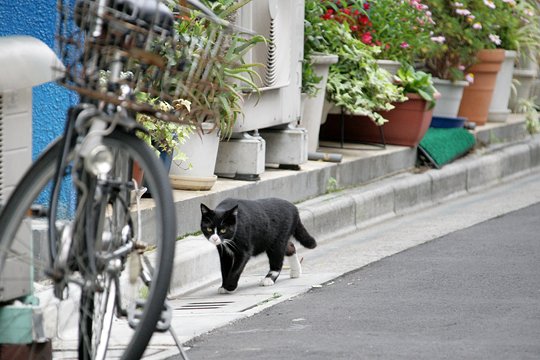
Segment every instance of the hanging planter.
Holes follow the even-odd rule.
[[[487,122],[489,110],[498,73],[505,58],[505,50],[501,49],[485,49],[478,52],[477,57],[478,62],[467,69],[466,72],[474,74],[474,82],[464,89],[463,95],[458,114],[458,116],[467,118],[470,121],[475,123],[479,126],[483,125]]]

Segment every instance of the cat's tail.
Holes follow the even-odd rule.
[[[299,218],[297,224],[297,225],[293,234],[294,238],[300,242],[300,244],[309,249],[313,249],[317,246],[317,242],[316,241],[307,231],[300,220]]]

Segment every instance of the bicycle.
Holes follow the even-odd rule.
[[[58,52],[65,66],[59,83],[79,94],[81,102],[69,109],[63,134],[33,163],[7,201],[0,216],[0,302],[12,301],[3,292],[24,280],[29,287],[35,286],[35,296],[44,304],[42,338],[49,329],[57,340],[53,342],[53,350],[82,359],[101,359],[119,356],[123,359],[137,359],[142,356],[154,332],[170,330],[171,310],[166,301],[173,265],[176,234],[176,214],[167,173],[154,152],[136,134],[145,131],[136,120],[136,113],[144,113],[165,121],[187,123],[186,110],[173,107],[176,98],[190,99],[196,86],[212,89],[212,58],[224,43],[214,41],[228,25],[197,0],[189,0],[190,9],[183,4],[163,3],[159,0],[57,0],[59,18],[57,29]],[[179,38],[174,30],[175,21],[192,15],[192,9],[197,9],[208,35],[203,45]],[[156,108],[152,103],[140,101],[139,94],[157,98],[169,105],[168,111]],[[49,247],[47,259],[34,258],[33,245]],[[144,184],[139,184],[133,177],[136,164],[144,171]],[[195,56],[201,64],[185,71],[186,62]],[[202,104],[194,110],[202,116],[213,110]],[[22,273],[33,266],[27,278]],[[145,191],[151,194],[150,198],[143,197]]]

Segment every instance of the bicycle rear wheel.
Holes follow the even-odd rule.
[[[69,163],[62,185],[62,198],[57,209],[56,225],[58,238],[50,243],[57,248],[54,264],[50,264],[47,257],[49,242],[47,236],[48,222],[44,216],[49,207],[48,200],[56,163],[61,151],[60,142],[56,142],[34,163],[10,197],[0,218],[0,302],[9,303],[16,297],[26,295],[29,291],[21,290],[20,294],[7,294],[6,289],[13,289],[23,282],[26,288],[34,288],[33,297],[39,299],[44,321],[43,334],[52,338],[53,351],[62,352],[62,356],[94,359],[111,358],[136,359],[141,357],[160,319],[171,276],[176,232],[175,212],[166,171],[153,152],[143,142],[131,135],[116,131],[103,139],[103,143],[111,150],[115,157],[115,168],[106,179],[95,179],[86,173],[77,171],[77,163]],[[145,185],[153,198],[135,200],[131,170],[133,161],[144,171]],[[61,296],[62,300],[55,299],[54,293]]]

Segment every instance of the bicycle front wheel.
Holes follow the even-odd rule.
[[[0,302],[8,304],[16,300],[38,299],[43,315],[43,328],[36,332],[42,336],[33,336],[33,342],[50,338],[54,352],[62,352],[59,356],[95,359],[113,358],[134,359],[141,357],[160,320],[172,270],[176,229],[175,211],[168,176],[163,166],[150,148],[134,136],[116,131],[103,139],[103,144],[109,148],[115,159],[113,171],[105,178],[97,179],[81,170],[70,149],[70,162],[62,182],[61,200],[56,209],[57,239],[47,239],[48,223],[46,216],[50,210],[49,197],[57,159],[61,152],[60,142],[56,142],[34,163],[10,197],[0,217]],[[144,186],[151,198],[139,198],[144,189],[136,189],[131,175],[133,162],[144,172]],[[52,264],[46,255],[50,246],[55,246],[55,257]],[[9,328],[0,325],[0,337],[6,336]],[[28,338],[19,340],[24,343]]]

